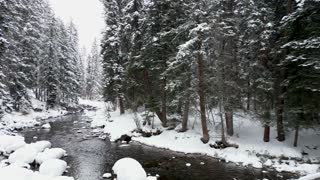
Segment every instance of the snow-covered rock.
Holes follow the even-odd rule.
[[[76,180],[72,177],[64,176],[59,176],[57,177],[56,177],[52,180]]]
[[[110,173],[105,173],[105,175],[104,173],[102,177],[105,178],[111,178],[112,176],[112,174]]]
[[[44,175],[53,176],[61,176],[65,171],[67,167],[67,163],[65,161],[57,159],[50,159],[45,161],[44,161],[40,166],[39,170],[40,174]]]
[[[29,164],[33,163],[38,153],[38,150],[32,146],[30,145],[25,145],[25,146],[15,151],[14,153],[10,154],[9,159],[10,164],[17,163],[24,163]]]
[[[52,126],[48,123],[45,124],[40,127],[43,129],[50,129],[51,127]]]
[[[113,171],[117,176],[117,180],[146,180],[147,178],[146,172],[145,171],[142,167],[140,163],[134,159],[130,158],[124,158],[119,160],[114,164],[114,165],[112,169]]]
[[[36,163],[41,164],[45,161],[51,159],[59,159],[65,156],[66,156],[66,151],[60,148],[54,148],[50,149],[45,149],[45,151],[41,153],[38,154],[35,159],[36,161]]]
[[[37,142],[29,144],[36,149],[38,153],[41,152],[43,152],[45,149],[50,148],[51,148],[51,143],[48,141],[39,141]]]
[[[74,178],[73,177],[59,176],[55,177],[46,175],[39,174],[39,172],[34,172],[30,170],[23,168],[10,165],[11,166],[3,167],[5,168],[0,168],[0,179],[3,180],[74,180]]]
[[[152,176],[148,176],[147,179],[148,180],[157,180],[157,177]]]
[[[11,153],[22,147],[26,145],[24,138],[25,137],[19,136],[1,135],[0,136],[0,152],[7,153]]]
[[[33,171],[23,168],[15,166],[10,166],[12,165],[3,168],[0,168],[0,174],[1,180],[34,180],[30,178],[33,176]]]

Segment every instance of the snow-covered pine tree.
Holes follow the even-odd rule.
[[[124,103],[124,95],[125,71],[125,67],[127,63],[126,54],[123,43],[123,31],[122,18],[123,2],[120,0],[113,0],[109,1],[103,1],[105,9],[105,14],[106,28],[102,42],[102,48],[101,53],[103,57],[103,65],[105,80],[104,92],[103,94],[106,101],[110,101],[116,104],[117,100],[119,100],[120,114],[124,114],[125,110]]]
[[[57,24],[59,23],[57,21],[53,16],[50,23],[49,24],[49,32],[48,47],[47,45],[48,50],[47,59],[45,79],[46,96],[47,108],[54,108],[58,103],[58,93],[59,83],[60,85],[58,74],[59,76],[59,53],[62,53],[57,50],[60,50],[58,41],[59,31]]]
[[[67,26],[69,45],[68,43],[69,49],[70,57],[68,60],[69,65],[68,74],[68,78],[69,78],[68,82],[65,83],[68,84],[69,88],[67,89],[71,90],[68,92],[67,99],[70,103],[78,103],[78,97],[80,97],[81,91],[80,83],[81,75],[80,70],[81,72],[81,70],[78,64],[80,63],[79,44],[78,33],[75,24],[71,21],[69,25]]]
[[[85,98],[90,99],[90,100],[99,98],[100,93],[101,95],[102,68],[100,55],[97,42],[96,39],[93,43],[91,51],[87,58],[86,73],[86,80],[85,89],[86,93],[85,94]]]
[[[279,54],[285,55],[278,64],[285,72],[285,78],[282,83],[286,90],[285,99],[285,110],[288,117],[285,119],[293,119],[288,122],[291,126],[295,128],[296,133],[295,137],[294,146],[297,146],[298,141],[299,127],[304,126],[312,126],[315,122],[315,116],[320,110],[319,102],[320,98],[320,63],[319,59],[320,51],[320,22],[316,19],[320,17],[319,1],[309,0],[311,1],[301,1],[296,4],[292,4],[292,9],[294,10],[288,12],[287,16],[283,17],[280,26],[279,32],[281,37],[278,42],[281,47]]]

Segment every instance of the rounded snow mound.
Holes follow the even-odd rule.
[[[116,173],[117,177],[117,180],[146,180],[147,178],[146,172],[145,171],[139,162],[134,159],[130,158],[124,158],[119,160],[114,164],[114,165],[112,169],[115,175]]]
[[[40,174],[44,175],[53,176],[60,176],[64,173],[67,168],[67,163],[65,161],[57,159],[49,159],[41,164],[39,170]]]
[[[35,159],[38,164],[41,164],[47,160],[52,159],[59,159],[65,156],[66,155],[66,151],[61,148],[54,148],[50,149],[45,149],[45,151],[38,154]]]

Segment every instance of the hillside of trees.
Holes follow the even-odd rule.
[[[54,15],[49,3],[45,0],[11,0],[9,1],[0,1],[0,115],[5,112],[9,113],[15,111],[27,113],[33,109],[30,95],[34,95],[39,100],[45,102],[47,109],[63,105],[77,104],[80,96],[91,98],[99,96],[91,93],[99,94],[99,87],[100,82],[98,73],[101,68],[97,42],[94,43],[92,51],[87,57],[85,50],[79,50],[78,39],[78,32],[73,22],[65,23]]]
[[[277,137],[278,141],[285,141],[285,130],[295,130],[297,138],[300,127],[311,127],[320,123],[319,113],[320,107],[320,2],[315,0],[244,0],[222,0],[218,1],[206,0],[201,1],[189,0],[182,1],[178,0],[163,1],[151,0],[104,0],[106,28],[102,42],[103,67],[105,84],[103,93],[105,100],[119,105],[122,115],[128,108],[135,112],[140,107],[144,107],[147,111],[154,112],[160,119],[164,127],[168,126],[170,115],[179,114],[183,121],[182,132],[187,130],[187,125],[190,109],[200,110],[203,134],[202,142],[207,143],[209,139],[207,124],[207,111],[214,108],[219,108],[222,125],[226,127],[226,133],[231,136],[234,134],[233,123],[233,113],[241,110],[253,112],[260,117],[265,127],[265,141],[269,141],[270,124],[274,124],[277,129]]]

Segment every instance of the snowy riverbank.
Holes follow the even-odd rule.
[[[32,108],[28,113],[16,112],[14,111],[10,113],[4,113],[3,117],[0,120],[0,134],[6,132],[16,132],[25,128],[30,128],[41,125],[48,119],[60,117],[74,113],[78,111],[82,108],[87,108],[81,104],[74,106],[76,107],[69,108],[69,110],[66,109],[68,108],[62,107],[57,107],[54,109],[46,109],[45,102],[42,102],[33,97],[31,93],[31,95]]]
[[[239,145],[239,149],[231,148],[223,149],[223,150],[211,148],[208,144],[204,144],[200,141],[201,135],[200,122],[191,118],[191,126],[188,131],[184,133],[179,133],[174,130],[165,130],[161,128],[160,121],[155,119],[154,128],[153,130],[149,127],[144,127],[145,130],[155,131],[157,128],[165,131],[160,135],[147,138],[134,134],[133,140],[152,146],[169,149],[175,151],[186,153],[198,153],[222,159],[228,162],[233,162],[240,165],[247,166],[249,165],[258,168],[266,167],[267,168],[273,168],[280,172],[284,171],[298,173],[302,175],[311,174],[319,172],[320,152],[319,150],[320,146],[320,134],[318,129],[310,130],[301,130],[299,138],[299,145],[296,149],[292,146],[293,138],[293,134],[288,133],[286,142],[277,142],[275,128],[271,127],[271,139],[269,143],[262,142],[263,128],[260,122],[245,114],[237,114],[234,121],[235,125],[235,133],[234,137],[229,137],[228,141]],[[110,112],[111,120],[107,121],[105,110],[104,103],[100,102],[86,102],[92,105],[98,106],[98,111],[94,112],[87,112],[86,115],[92,119],[92,127],[104,127],[104,132],[109,134],[112,141],[124,134],[129,134],[137,127],[133,119],[133,114],[129,113],[120,116],[118,111],[114,112]],[[220,138],[219,132],[213,124],[210,128],[210,143],[213,143]],[[302,155],[302,152],[309,154],[307,155]],[[138,116],[142,119],[140,115]]]
[[[59,158],[66,156],[66,151],[60,148],[51,148],[51,143],[47,141],[40,141],[33,143],[27,144],[24,140],[24,138],[20,136],[4,135],[0,135],[0,154],[4,155],[0,157],[2,159],[0,162],[0,179],[13,180],[74,180],[72,177],[62,176],[67,168],[67,163]],[[36,163],[39,167],[39,171],[31,170],[31,164],[35,165]]]

